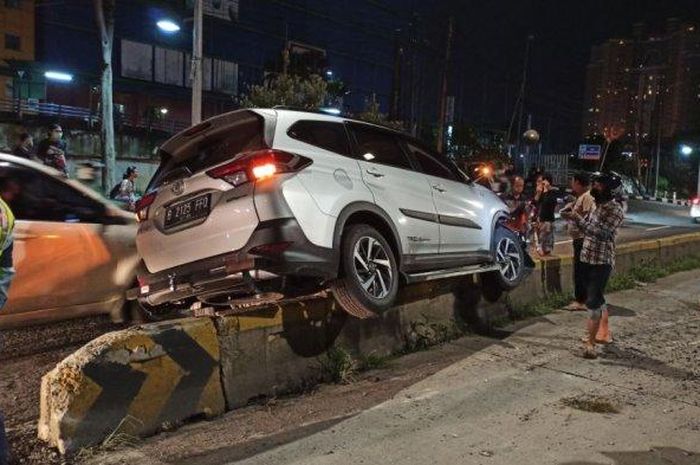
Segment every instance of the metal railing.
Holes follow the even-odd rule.
[[[92,126],[100,123],[101,119],[99,114],[87,108],[21,99],[0,99],[0,113],[10,113],[20,118],[31,116],[37,116],[52,117],[58,119],[78,119]],[[160,131],[168,133],[175,133],[185,129],[190,126],[189,121],[185,121],[166,118],[151,118],[132,115],[115,113],[114,123],[117,127],[122,126],[141,129]]]

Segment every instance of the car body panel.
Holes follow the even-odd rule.
[[[19,215],[15,224],[13,259],[16,274],[10,287],[8,302],[0,312],[0,327],[11,327],[33,323],[54,321],[82,316],[107,313],[119,318],[124,299],[125,292],[134,282],[136,269],[139,261],[134,242],[137,227],[134,215],[121,211],[93,191],[78,182],[64,179],[58,172],[37,163],[0,153],[1,168],[20,168],[38,179],[45,179],[59,183],[77,193],[94,201],[97,209],[100,204],[104,208],[105,216],[102,222],[57,221],[27,220]]]

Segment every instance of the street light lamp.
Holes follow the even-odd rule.
[[[163,19],[156,22],[157,27],[164,32],[171,34],[174,33],[179,32],[181,28],[178,24],[173,21],[169,19]]]
[[[688,157],[691,155],[695,152],[695,148],[692,146],[688,144],[682,144],[680,147],[680,153],[685,156]],[[698,162],[698,175],[696,191],[696,195],[700,195],[700,159]]]
[[[46,79],[64,82],[71,82],[73,79],[73,75],[68,73],[56,71],[47,71],[43,74]]]

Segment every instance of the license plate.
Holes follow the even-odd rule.
[[[167,208],[165,214],[164,226],[166,229],[181,225],[208,216],[210,209],[211,194],[197,197],[187,201],[179,203]]]

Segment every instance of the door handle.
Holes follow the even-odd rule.
[[[438,191],[442,193],[446,192],[446,189],[440,184],[435,184],[437,185],[432,185],[432,187],[433,189]]]
[[[377,178],[385,177],[383,176],[385,175],[374,168],[371,168],[366,170],[367,173]]]

